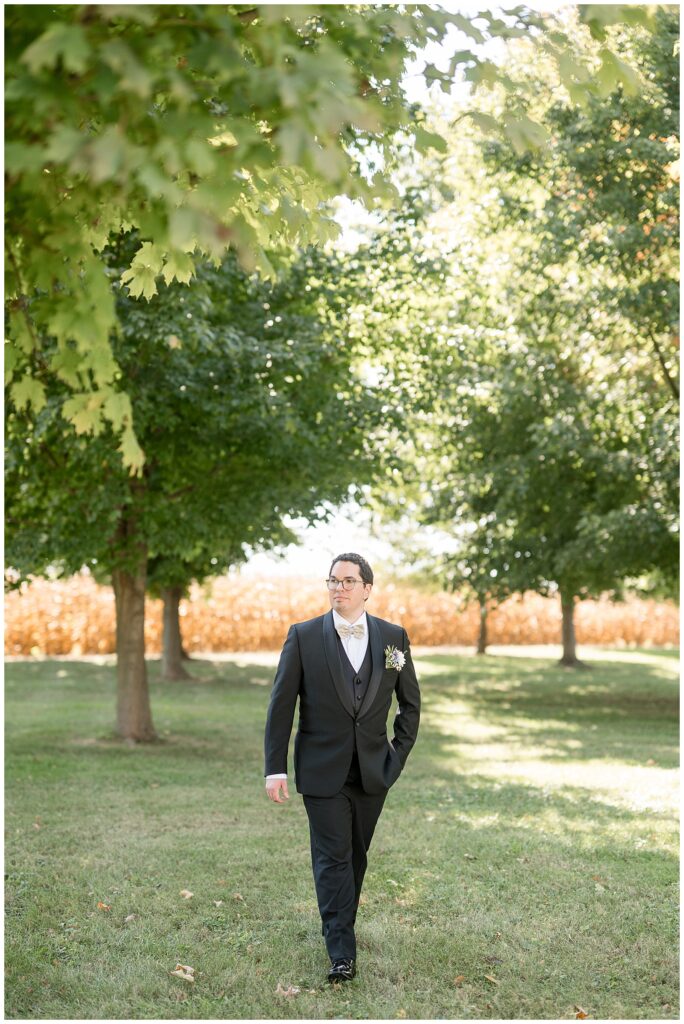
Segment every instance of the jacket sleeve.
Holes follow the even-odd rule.
[[[404,629],[402,639],[402,647],[405,658],[405,663],[398,675],[395,690],[398,702],[398,709],[393,723],[394,737],[392,743],[399,756],[403,768],[417,737],[420,717],[420,692],[410,650],[410,642]]]
[[[300,688],[302,669],[297,632],[294,624],[289,630],[281,654],[274,681],[267,715],[265,733],[265,776],[276,774],[287,773],[287,756],[296,703]]]

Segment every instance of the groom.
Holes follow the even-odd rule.
[[[399,776],[416,739],[420,713],[420,693],[404,628],[368,614],[364,608],[372,590],[373,574],[368,562],[356,553],[343,553],[333,560],[327,582],[331,611],[290,627],[275,676],[267,718],[265,736],[266,795],[276,804],[288,799],[287,756],[296,702],[299,697],[299,718],[294,747],[295,784],[302,797],[309,821],[313,874],[326,945],[331,960],[328,981],[350,981],[356,973],[356,944],[354,927],[370,843],[388,791]],[[387,722],[394,692],[399,706],[393,721],[393,739],[388,741]]]

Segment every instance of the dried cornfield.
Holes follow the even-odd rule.
[[[189,599],[180,602],[181,629],[185,648],[190,652],[277,650],[281,647],[290,624],[320,614],[329,607],[324,584],[309,578],[259,578],[231,574],[192,588]],[[115,609],[112,589],[97,585],[86,572],[64,581],[38,581],[5,597],[5,654],[10,655],[78,655],[115,652]],[[478,635],[479,608],[465,604],[459,595],[425,592],[405,586],[377,581],[368,605],[371,613],[404,625],[414,645],[474,645]],[[578,644],[673,645],[678,644],[678,610],[675,603],[633,599],[620,604],[606,600],[578,602],[575,617]],[[487,615],[489,644],[556,644],[560,642],[561,614],[558,600],[529,593],[506,601]],[[146,648],[151,655],[161,652],[162,601],[148,600],[146,608]]]

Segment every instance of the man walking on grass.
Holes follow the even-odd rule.
[[[354,928],[369,846],[388,791],[399,776],[416,739],[420,713],[420,694],[405,629],[367,613],[364,608],[372,590],[373,574],[368,562],[356,553],[343,553],[333,560],[327,582],[331,611],[290,627],[274,679],[265,732],[266,795],[277,804],[289,799],[287,780],[287,756],[297,697],[299,701],[299,720],[294,746],[295,782],[308,814],[313,872],[323,934],[331,962],[328,981],[350,981],[356,973],[356,942]],[[398,702],[391,743],[387,735],[387,720],[394,692]]]

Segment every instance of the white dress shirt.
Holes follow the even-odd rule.
[[[340,625],[354,625],[361,624],[364,628],[364,634],[360,637],[349,636],[345,638],[340,638],[346,654],[356,673],[360,669],[367,651],[368,643],[368,627],[365,609],[361,614],[353,623],[349,622],[345,619],[334,609],[332,611],[335,629]]]
[[[365,657],[368,645],[368,625],[365,609],[353,623],[348,621],[334,609],[332,609],[333,623],[336,629],[340,625],[352,625],[363,624],[365,633],[360,637],[349,636],[344,638],[340,637],[341,642],[348,658],[357,673]],[[280,778],[288,778],[285,772],[266,776],[267,779]]]

